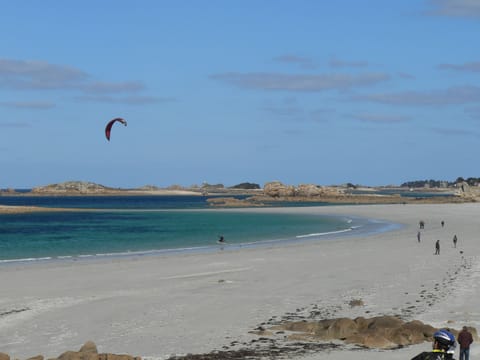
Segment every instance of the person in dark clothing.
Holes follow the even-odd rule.
[[[435,244],[435,255],[439,255],[440,253],[440,242],[438,239]]]
[[[466,326],[463,326],[463,327],[462,331],[458,334],[457,340],[460,346],[460,355],[459,359],[462,360],[469,360],[469,352],[470,346],[473,341],[473,339],[472,335],[468,330]]]
[[[433,350],[429,352],[423,352],[412,358],[411,360],[454,360],[453,356],[455,348],[455,338],[452,333],[444,329],[434,332],[433,338],[434,338],[432,346]]]
[[[456,233],[453,238],[454,249],[455,248],[456,248],[458,238],[457,240],[457,238]]]

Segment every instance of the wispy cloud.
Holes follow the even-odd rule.
[[[26,128],[30,127],[30,124],[22,122],[0,122],[0,128]]]
[[[9,59],[0,59],[0,86],[3,87],[22,90],[27,89],[62,89],[75,87],[87,80],[89,76],[81,70],[66,66],[53,64],[41,61],[28,61]]]
[[[364,61],[347,61],[339,59],[335,57],[334,57],[330,59],[329,64],[331,67],[338,68],[353,67],[357,68],[362,67],[366,67],[368,66],[368,62]]]
[[[470,130],[459,129],[435,128],[431,128],[431,130],[435,133],[446,136],[472,136],[479,137],[480,135],[479,133],[470,131]]]
[[[303,114],[303,110],[295,106],[265,106],[260,109],[262,110],[272,114],[276,116],[296,116],[301,115]]]
[[[140,91],[145,89],[145,85],[138,81],[126,82],[108,82],[94,81],[91,76],[82,70],[67,66],[47,63],[42,61],[28,61],[9,59],[0,59],[0,87],[16,90],[47,90],[62,89],[75,90],[87,93],[102,93],[102,94],[135,92]]]
[[[50,102],[33,101],[27,102],[14,102],[2,101],[1,103],[0,101],[0,106],[5,107],[23,109],[50,109],[55,107],[55,104]]]
[[[129,96],[121,97],[103,96],[99,96],[88,95],[76,97],[76,100],[81,101],[93,102],[106,103],[121,104],[136,105],[140,105],[160,103],[174,102],[177,99],[164,97],[142,96]]]
[[[119,83],[111,82],[93,82],[82,87],[82,90],[88,93],[99,93],[103,94],[110,93],[116,93],[135,92],[145,90],[145,85],[137,80],[133,82],[117,82]]]
[[[440,16],[459,17],[476,18],[480,18],[480,2],[477,0],[430,0],[428,14]]]
[[[413,75],[408,73],[403,72],[399,72],[398,75],[400,77],[404,79],[414,79],[417,78]]]
[[[290,54],[286,54],[274,58],[274,61],[290,64],[297,65],[305,69],[313,69],[317,67],[313,60],[306,57],[299,56]]]
[[[454,70],[468,72],[480,72],[480,62],[467,62],[469,63],[459,64],[442,64],[438,65],[438,68],[444,70]]]
[[[352,100],[370,101],[373,102],[394,105],[427,106],[452,105],[475,103],[480,101],[480,88],[473,86],[464,86],[460,87],[451,87],[445,90],[440,90],[428,92],[422,92],[416,91],[393,93],[383,93],[364,95],[359,95],[351,97]]]
[[[67,90],[85,95],[77,96],[77,100],[118,103],[135,104],[147,104],[174,101],[170,98],[163,98],[148,96],[136,95],[138,93],[146,90],[146,86],[140,81],[122,81],[116,82],[100,81],[95,79],[89,74],[82,70],[72,67],[63,65],[53,64],[43,61],[39,61],[21,60],[0,58],[0,88],[19,91],[26,90]],[[1,102],[0,106],[5,106],[19,108],[31,108],[44,109],[53,107],[55,104],[42,102],[22,102]],[[128,96],[116,97],[111,95],[123,94]],[[136,94],[134,96],[127,94]]]
[[[406,116],[400,115],[383,114],[363,113],[353,114],[348,115],[348,117],[365,122],[378,123],[402,123],[411,120],[411,118]]]
[[[294,91],[305,92],[317,92],[331,90],[345,90],[356,87],[368,86],[389,80],[389,75],[382,73],[368,73],[355,76],[348,74],[295,75],[276,73],[247,73],[229,72],[231,73],[214,74],[209,77],[213,79],[223,81],[229,84],[242,88],[250,89]]]

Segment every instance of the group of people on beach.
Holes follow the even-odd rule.
[[[435,243],[435,255],[440,255],[440,240],[437,239]],[[457,246],[458,238],[456,234],[454,234],[453,239],[453,247],[456,248]],[[426,229],[425,228],[425,222],[422,220],[420,220],[419,223],[419,229]],[[419,230],[417,233],[417,240],[420,244],[421,240],[421,231]],[[441,226],[442,228],[445,226],[445,222],[443,219],[441,222]]]
[[[452,333],[445,329],[435,332],[433,338],[432,351],[428,352],[424,352],[411,359],[414,360],[453,360],[453,357],[457,341],[460,347],[459,360],[469,360],[469,352],[473,339],[472,335],[465,325],[458,335],[457,340]],[[421,219],[419,222],[419,230],[417,233],[417,240],[420,244],[422,234],[420,230],[425,229],[425,222]],[[440,255],[440,240],[435,240],[435,255]],[[457,247],[458,238],[456,234],[453,235],[453,248]],[[445,222],[443,219],[440,223],[441,227],[445,228]]]
[[[451,332],[446,329],[442,329],[435,332],[433,336],[432,351],[422,352],[410,360],[454,360],[454,355],[457,341],[460,347],[459,360],[469,360],[469,356],[470,346],[473,342],[473,336],[466,326],[461,329],[456,340],[455,337]]]

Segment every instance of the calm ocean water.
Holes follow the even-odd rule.
[[[86,211],[29,213],[25,214],[0,214],[0,263],[15,261],[102,256],[144,255],[154,253],[168,253],[172,251],[201,251],[218,249],[217,240],[220,234],[226,238],[227,246],[248,246],[275,241],[301,241],[301,239],[317,238],[327,234],[340,234],[367,225],[358,220],[336,217],[309,215],[209,211],[205,198],[196,196],[128,196],[88,197],[53,197],[7,196],[0,198],[0,205],[32,205],[50,207],[75,208],[90,209]]]

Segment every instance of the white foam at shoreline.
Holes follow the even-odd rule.
[[[156,249],[127,251],[111,252],[88,254],[68,255],[50,256],[35,258],[36,257],[13,259],[8,259],[0,260],[0,265],[5,264],[45,262],[70,261],[85,261],[97,259],[110,258],[138,257],[167,255],[171,254],[200,253],[217,251],[220,245],[222,249],[231,251],[236,249],[261,247],[276,244],[280,245],[303,239],[307,241],[315,240],[315,238],[327,238],[331,236],[339,235],[348,233],[355,229],[364,229],[365,234],[393,230],[399,225],[374,219],[367,219],[357,218],[356,220],[371,224],[374,226],[368,229],[363,225],[351,225],[354,220],[348,217],[345,221],[349,227],[344,229],[332,231],[299,235],[289,238],[262,240],[238,243],[228,243],[203,246],[197,246],[176,248]],[[324,214],[327,217],[332,215]],[[342,218],[342,216],[337,217]]]
[[[296,236],[296,238],[302,238],[313,237],[329,235],[334,234],[338,234],[348,232],[353,230],[353,227],[350,228],[342,230],[327,232],[320,233],[316,233],[301,235]]]

